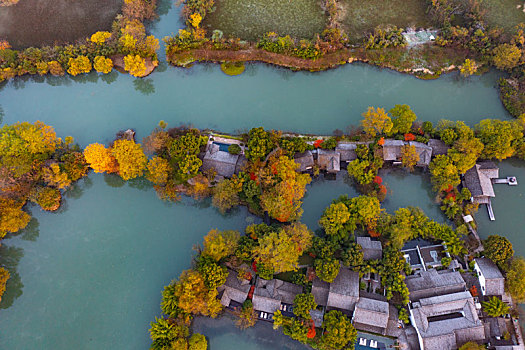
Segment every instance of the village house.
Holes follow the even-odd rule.
[[[500,270],[490,259],[486,258],[477,258],[473,260],[475,261],[474,269],[478,276],[479,282],[481,287],[481,291],[484,296],[502,296],[505,292],[504,286],[505,280]]]
[[[306,151],[301,153],[296,153],[294,157],[294,161],[299,165],[298,171],[300,172],[304,172],[312,170],[314,166],[314,158],[312,152],[309,150]]]
[[[333,150],[317,149],[318,155],[317,162],[320,169],[325,171],[329,173],[336,173],[340,171],[340,153]]]
[[[207,171],[214,170],[218,176],[227,177],[232,177],[234,174],[239,172],[246,160],[242,150],[240,155],[235,155],[228,152],[229,145],[236,144],[243,150],[243,146],[240,146],[241,142],[238,140],[210,136],[202,162],[203,162],[201,169],[203,171]]]
[[[420,299],[416,302],[411,303],[409,310],[411,323],[416,330],[421,350],[431,350],[456,349],[463,344],[469,341],[478,341],[483,342],[485,339],[485,328],[479,317],[475,302],[469,291],[463,291],[462,292],[452,293]]]
[[[389,306],[388,302],[365,298],[360,298],[355,307],[355,310],[352,318],[352,322],[355,328],[362,331],[376,333],[384,335],[386,334],[389,318]]]
[[[402,147],[404,146],[405,142],[401,140],[386,139],[385,141],[384,139],[383,150],[383,158],[385,162],[397,162],[401,161]]]
[[[272,314],[279,310],[287,310],[289,306],[292,306],[296,295],[302,293],[303,289],[301,286],[280,280],[275,279],[267,280],[258,277],[255,286],[255,288],[252,299],[254,310],[265,313]]]
[[[357,145],[357,143],[353,142],[339,142],[334,150],[340,154],[340,161],[347,164],[352,161],[356,159],[357,159],[356,149]]]
[[[416,165],[421,167],[425,167],[429,166],[431,160],[432,154],[432,148],[429,146],[423,143],[415,141],[409,141],[407,145],[414,146],[419,157],[419,159]]]
[[[225,284],[217,288],[218,292],[219,292],[218,296],[222,305],[228,308],[235,308],[243,304],[246,299],[247,299],[251,286],[249,281],[245,279],[240,279],[237,271],[228,268],[228,275]]]
[[[356,240],[357,244],[361,246],[363,254],[364,261],[373,260],[380,260],[382,257],[382,246],[380,241],[371,240],[371,237],[357,237]]]
[[[490,204],[490,197],[495,197],[492,180],[498,178],[499,174],[499,168],[492,162],[489,161],[483,162],[477,164],[465,173],[463,183],[466,188],[468,188],[472,195],[471,202],[482,204]]]
[[[427,144],[432,150],[432,156],[442,155],[446,155],[447,154],[450,147],[445,144],[446,143],[441,140],[437,139],[430,139]]]
[[[313,280],[312,291],[316,304],[326,307],[327,310],[336,309],[343,311],[347,313],[353,310],[359,298],[359,273],[344,267],[341,267],[338,275],[332,284],[322,281],[317,277]]]
[[[443,270],[439,271],[432,269],[427,271],[423,270],[419,271],[412,275],[406,277],[405,281],[410,293],[409,297],[411,302],[416,302],[421,299],[425,298],[466,291],[466,283],[459,272],[450,270]]]
[[[442,266],[441,259],[449,256],[442,244],[434,244],[421,240],[415,240],[407,243],[401,251],[404,255],[405,259],[410,266],[412,270],[424,270],[436,268]]]

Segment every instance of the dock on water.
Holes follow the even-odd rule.
[[[495,221],[495,217],[492,206],[490,199],[486,205],[487,205],[487,210],[489,215],[489,219],[492,221]]]
[[[491,202],[491,198],[495,198],[495,194],[493,186],[495,184],[506,184],[510,186],[514,186],[518,185],[517,178],[514,176],[510,176],[503,178],[499,178],[499,168],[493,162],[487,161],[478,163],[466,172],[463,178],[463,185],[471,191],[471,201],[475,203],[486,205],[490,220],[494,221],[495,217]]]

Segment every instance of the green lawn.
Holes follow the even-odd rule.
[[[516,25],[525,22],[525,14],[523,11],[524,2],[520,0],[484,0],[482,3],[486,10],[486,14],[485,19],[487,23],[492,26],[497,26],[503,28],[508,33],[513,33]]]
[[[300,38],[312,39],[316,33],[321,33],[326,25],[327,17],[321,7],[319,0],[216,0],[216,11],[207,15],[204,22],[205,28],[210,31],[217,29],[221,30],[225,36],[239,37],[244,40],[256,41],[265,33],[271,31],[283,36],[288,34],[295,38]]]
[[[368,32],[372,32],[375,27],[380,26],[396,26],[399,28],[406,28],[411,26],[418,27],[430,27],[430,22],[426,15],[427,3],[425,0],[344,0],[339,1],[341,8],[341,12],[340,23],[353,42],[363,40]]]

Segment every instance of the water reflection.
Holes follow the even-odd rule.
[[[155,93],[155,87],[153,83],[153,79],[149,78],[138,78],[133,81],[134,89],[144,95],[149,95]]]
[[[120,176],[116,174],[111,174],[105,173],[103,174],[104,182],[109,186],[115,188],[123,187],[125,184],[126,183]]]
[[[6,285],[6,290],[4,293],[0,302],[0,309],[6,309],[10,307],[16,299],[23,294],[22,290],[24,286],[21,280],[21,278],[17,271],[19,263],[24,255],[23,249],[17,247],[7,246],[5,244],[0,246],[0,265],[7,269],[10,273],[10,277]]]

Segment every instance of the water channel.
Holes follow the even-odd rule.
[[[159,314],[160,293],[164,285],[191,265],[192,248],[211,228],[243,230],[245,226],[258,220],[241,208],[223,217],[209,203],[186,200],[176,204],[167,204],[157,199],[153,189],[139,180],[124,184],[113,177],[92,174],[66,193],[64,206],[56,213],[47,213],[31,208],[34,219],[28,228],[19,234],[4,241],[0,249],[0,264],[8,266],[13,274],[0,307],[0,349],[145,349],[149,347],[148,324]],[[106,78],[95,74],[74,78],[37,78],[19,79],[0,86],[0,110],[4,123],[41,120],[53,126],[60,136],[73,135],[82,146],[92,142],[109,142],[118,130],[131,127],[137,130],[139,140],[150,132],[162,118],[172,126],[188,122],[200,128],[213,128],[233,132],[256,126],[311,133],[328,133],[359,123],[361,113],[370,105],[389,108],[398,103],[410,104],[421,120],[437,121],[442,118],[465,121],[472,125],[485,117],[509,118],[498,98],[496,88],[498,74],[494,72],[464,80],[452,73],[434,81],[424,81],[390,71],[364,65],[349,65],[321,73],[297,73],[257,64],[248,65],[247,72],[238,77],[225,76],[216,65],[197,65],[189,70],[162,66],[149,77],[142,81],[115,73]],[[525,256],[525,243],[522,238],[525,219],[520,210],[525,187],[525,163],[507,161],[501,164],[501,175],[515,175],[524,184],[516,188],[497,184],[494,208],[497,220],[490,223],[483,208],[478,215],[481,236],[497,233],[506,235],[513,243],[517,252]],[[216,321],[198,320],[195,329],[208,335],[211,350],[242,349],[300,349],[300,345],[275,333],[266,324],[245,332],[238,331],[227,318]],[[383,206],[390,212],[407,205],[421,206],[432,219],[444,222],[425,175],[389,171],[381,174],[390,192]],[[336,181],[317,181],[309,185],[304,204],[303,221],[314,230],[325,207],[341,194],[357,195],[355,190],[343,175]],[[151,27],[159,38],[180,28],[177,9],[164,5],[161,19]]]

